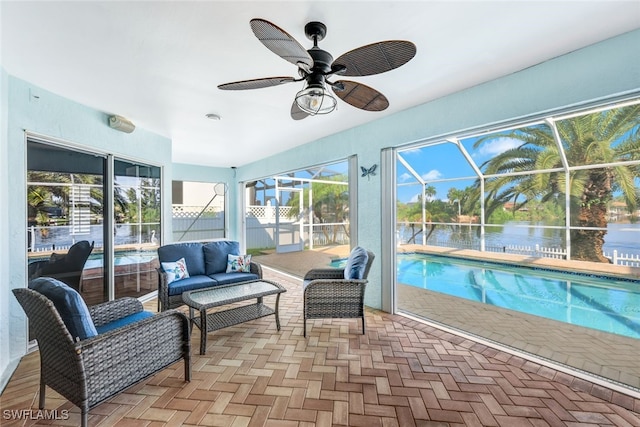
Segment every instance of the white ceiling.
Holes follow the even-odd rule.
[[[173,139],[173,162],[226,167],[239,166],[291,148],[525,68],[594,43],[640,27],[640,1],[296,1],[277,2],[257,1],[124,1],[42,1],[0,1],[2,65],[9,74],[106,113],[126,116],[138,126]],[[248,91],[220,91],[216,85],[233,81],[276,76],[298,77],[296,67],[272,53],[254,37],[248,21],[260,17],[280,26],[306,48],[313,45],[304,35],[304,24],[313,20],[325,23],[329,31],[320,46],[336,57],[357,47],[382,40],[403,39],[416,43],[417,56],[404,66],[381,75],[349,78],[379,90],[389,99],[390,107],[383,112],[363,112],[339,100],[338,109],[331,114],[292,121],[289,113],[295,93],[302,88],[302,82]],[[207,113],[219,113],[221,122],[204,118]]]

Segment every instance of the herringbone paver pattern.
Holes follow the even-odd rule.
[[[640,426],[640,401],[605,388],[403,317],[372,310],[367,311],[367,335],[361,335],[357,320],[317,320],[309,323],[310,331],[307,340],[302,337],[302,294],[299,280],[267,270],[265,276],[283,284],[288,290],[281,298],[281,331],[277,332],[272,316],[215,332],[210,335],[206,355],[193,354],[193,380],[189,383],[184,383],[182,364],[177,364],[93,409],[90,416],[91,426],[159,426],[164,425],[253,426],[400,426]],[[38,353],[33,353],[24,358],[0,399],[3,414],[8,410],[37,409],[39,364]],[[47,409],[70,410],[69,420],[2,420],[2,425],[78,425],[80,411],[48,389]],[[193,348],[198,348],[198,333],[193,333]],[[156,307],[154,301],[147,304],[150,309]]]

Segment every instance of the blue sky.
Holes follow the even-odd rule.
[[[437,182],[430,184],[436,188],[436,199],[447,200],[447,191],[453,187],[461,189],[471,185],[476,175],[474,171],[456,145],[448,142],[409,150],[399,153],[424,180],[438,180],[456,178],[473,178],[460,181]],[[478,167],[483,163],[496,155],[521,144],[523,142],[510,138],[499,138],[484,144],[476,150],[472,147],[478,137],[463,140],[462,144]],[[402,202],[416,201],[418,194],[422,194],[420,185],[407,186],[403,184],[417,182],[402,164],[398,163],[397,171],[398,199]]]

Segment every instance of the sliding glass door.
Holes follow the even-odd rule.
[[[161,225],[160,221],[161,205],[161,189],[160,168],[116,159],[114,163],[114,264],[115,298],[126,296],[139,297],[157,289],[157,274],[156,269],[158,266],[157,250],[161,237]]]
[[[108,295],[105,278],[109,272],[104,262],[105,222],[104,213],[105,193],[104,189],[105,179],[106,157],[41,143],[29,140],[27,147],[27,210],[28,274],[30,279],[42,276],[54,277],[77,289],[89,305],[107,301]],[[94,247],[88,255],[83,248],[87,246]]]
[[[46,276],[57,278],[79,291],[89,306],[123,296],[141,297],[157,289],[157,249],[161,241],[161,167],[120,159],[107,154],[92,153],[30,138],[27,143],[27,207],[28,279]]]

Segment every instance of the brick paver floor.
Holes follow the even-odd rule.
[[[206,356],[193,352],[193,377],[190,383],[183,382],[183,367],[180,362],[90,410],[90,426],[177,426],[184,425],[229,426],[367,426],[640,426],[640,400],[435,328],[402,316],[367,309],[367,335],[361,335],[358,321],[351,319],[314,320],[309,322],[309,338],[302,338],[302,293],[300,279],[266,269],[265,278],[278,281],[288,289],[281,299],[281,332],[277,330],[272,316],[214,332],[209,337]],[[51,390],[47,390],[46,410],[69,410],[69,420],[8,420],[11,410],[38,409],[39,355],[35,352],[25,356],[0,398],[1,425],[79,425],[79,410]],[[193,333],[192,348],[199,348],[198,333]],[[155,308],[155,300],[146,304],[149,310]]]

